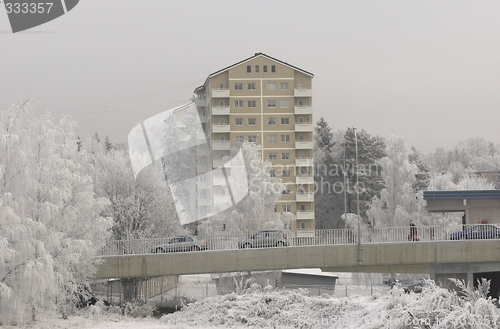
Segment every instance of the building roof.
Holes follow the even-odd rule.
[[[424,200],[441,200],[464,199],[500,199],[500,190],[454,190],[452,191],[424,191]]]
[[[210,74],[209,75],[203,85],[196,88],[194,92],[204,89],[204,87],[207,83],[209,78],[210,78],[221,73],[230,69],[236,66],[244,63],[257,57],[261,56],[277,62],[281,64],[289,67],[300,72],[310,76],[311,77],[315,76],[313,74],[309,72],[292,65],[288,64],[288,63],[275,58],[260,52],[259,53],[255,53],[255,55],[233,64]]]

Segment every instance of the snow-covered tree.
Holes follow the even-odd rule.
[[[413,219],[412,213],[417,212],[417,199],[412,187],[416,180],[416,176],[418,172],[418,168],[416,164],[409,161],[409,156],[412,152],[408,145],[408,139],[404,137],[398,137],[393,135],[387,145],[386,150],[387,156],[377,161],[382,169],[381,175],[385,183],[385,187],[380,193],[380,198],[374,196],[371,207],[367,213],[374,227],[389,226],[400,226],[407,225],[410,219]]]
[[[93,171],[92,157],[87,153],[78,149],[77,140],[73,133],[74,124],[69,117],[63,117],[56,125],[48,113],[38,118],[32,117],[28,104],[16,105],[1,114],[0,121],[0,220],[0,263],[0,323],[21,323],[34,315],[37,308],[54,306],[57,301],[64,303],[67,297],[71,298],[80,287],[87,285],[96,270],[99,261],[94,257],[96,251],[104,245],[112,223],[111,219],[100,216],[108,204],[110,200],[96,197],[93,190],[92,176],[87,173]]]
[[[113,218],[113,239],[148,238],[170,236],[183,231],[178,219],[174,203],[168,186],[165,181],[163,170],[161,162],[156,163],[142,172],[138,179],[134,179],[128,150],[120,148],[112,148],[108,149],[107,144],[100,142],[94,145],[94,155],[96,171],[95,175],[96,193],[100,196],[110,199],[111,204],[106,210],[106,214]]]

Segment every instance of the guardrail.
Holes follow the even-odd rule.
[[[415,243],[429,241],[438,241],[472,239],[500,239],[500,228],[492,225],[462,225],[462,231],[468,231],[468,234],[460,234],[457,229],[440,226],[422,226],[416,227],[417,233],[417,241],[410,232],[410,227],[390,227],[371,229],[364,228],[360,230],[360,244],[398,243],[404,242]],[[310,230],[285,231],[287,245],[292,246],[342,245],[358,243],[358,229],[348,229]],[[155,246],[167,243],[172,237],[167,238],[120,240],[111,240],[97,255],[106,256],[154,253]],[[197,239],[207,246],[207,250],[234,250],[239,249],[238,242],[248,238],[251,234],[236,235],[222,234],[209,236],[198,235]]]

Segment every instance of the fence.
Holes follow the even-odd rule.
[[[290,231],[284,232],[286,239],[282,239],[286,246],[312,246],[357,244],[359,239],[361,244],[398,243],[408,241],[412,243],[421,242],[472,239],[500,239],[500,228],[493,225],[475,224],[477,225],[463,225],[461,232],[442,226],[424,226],[416,227],[418,241],[413,241],[413,237],[410,233],[410,227],[389,227],[372,229],[366,228],[358,229],[339,229],[300,231]],[[138,254],[147,254],[155,252],[156,246],[168,243],[172,237],[167,238],[120,240],[112,240],[100,251],[99,256]],[[251,235],[227,235],[197,236],[197,239],[207,246],[207,250],[234,250],[239,249],[238,243]]]

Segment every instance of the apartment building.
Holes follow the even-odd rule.
[[[203,85],[195,89],[195,101],[208,142],[206,149],[199,149],[199,158],[198,163],[201,171],[217,168],[224,164],[230,156],[230,150],[235,146],[240,146],[245,141],[254,142],[262,146],[262,157],[272,163],[275,175],[281,178],[287,189],[282,195],[275,207],[276,212],[291,212],[296,215],[297,220],[292,229],[305,230],[314,229],[314,199],[313,156],[312,79],[314,74],[262,53],[256,53],[255,55],[210,74]],[[216,198],[227,198],[227,193],[222,186],[224,181],[221,177],[214,176],[211,182],[200,182],[198,192],[199,206],[206,207],[205,212],[211,212],[210,208]]]

